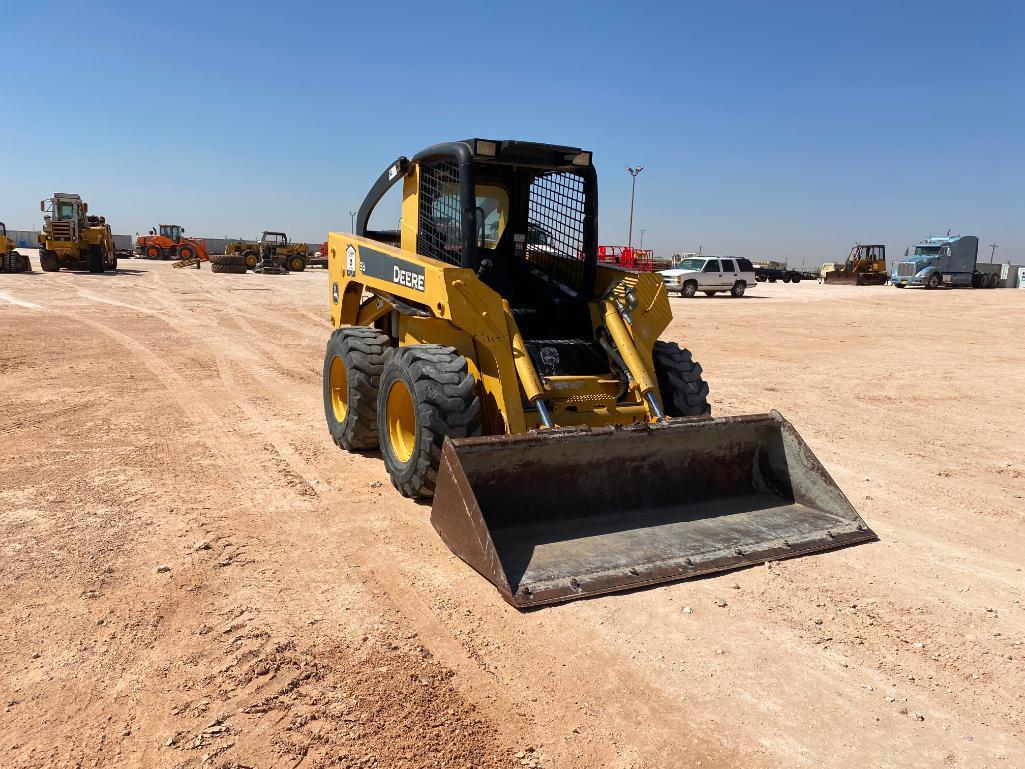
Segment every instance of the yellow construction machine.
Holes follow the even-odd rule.
[[[55,193],[53,197],[40,202],[40,209],[44,214],[43,231],[38,235],[40,268],[44,271],[55,272],[62,268],[85,268],[94,274],[117,268],[117,256],[110,227],[103,216],[88,215],[88,206],[78,194]]]
[[[875,537],[794,429],[780,414],[712,418],[701,367],[684,347],[658,339],[673,317],[661,276],[598,263],[597,176],[589,152],[567,146],[475,139],[432,146],[410,159],[399,157],[376,181],[359,210],[355,234],[330,232],[328,243],[330,305],[333,325],[323,368],[325,414],[334,443],[347,450],[379,450],[395,486],[407,497],[434,497],[431,522],[450,549],[495,585],[508,602],[524,607],[627,589],[867,541]],[[400,230],[371,231],[370,217],[389,188],[402,183]]]
[[[255,270],[263,262],[273,262],[284,270],[300,272],[305,270],[309,262],[309,244],[290,242],[286,233],[275,231],[264,231],[258,242],[241,240],[228,243],[225,250],[225,256],[241,258],[241,263],[248,270]]]
[[[885,245],[878,244],[872,245],[855,244],[844,263],[826,263],[822,265],[818,282],[831,284],[862,285],[883,285],[890,279],[886,268]]]
[[[31,263],[28,256],[15,250],[15,244],[14,240],[8,237],[6,227],[4,223],[0,221],[0,272],[12,273],[31,272]]]

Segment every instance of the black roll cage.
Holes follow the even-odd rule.
[[[518,167],[549,171],[564,171],[579,174],[585,183],[583,248],[585,263],[585,285],[592,285],[597,261],[597,174],[588,157],[586,165],[575,165],[572,160],[584,152],[579,148],[518,141],[489,142],[496,147],[496,155],[473,154],[481,139],[436,144],[416,154],[412,159],[400,156],[380,175],[361,204],[356,219],[356,235],[383,241],[397,241],[395,231],[373,231],[368,229],[369,219],[375,207],[396,182],[407,174],[411,167],[439,160],[453,161],[459,171],[462,242],[460,267],[478,269],[475,181],[475,166]]]

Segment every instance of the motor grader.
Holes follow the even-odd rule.
[[[88,215],[88,205],[78,194],[56,193],[52,198],[41,201],[40,209],[44,214],[44,224],[42,232],[38,235],[40,268],[44,271],[54,272],[64,268],[80,269],[85,268],[94,274],[117,268],[117,256],[110,227],[103,216]]]
[[[685,347],[658,338],[673,318],[662,277],[598,262],[597,176],[590,153],[574,147],[477,139],[436,145],[390,164],[368,193],[356,219],[356,233],[329,233],[329,291],[333,332],[327,345],[323,371],[324,413],[334,442],[347,451],[379,450],[395,487],[407,497],[433,497],[432,524],[452,551],[495,585],[507,601],[520,608],[632,588],[871,540],[873,534],[791,425],[779,413],[712,418],[702,369]],[[371,216],[389,188],[403,184],[399,231],[370,230]]]
[[[175,224],[160,224],[155,228],[151,229],[148,234],[137,238],[134,249],[136,254],[149,259],[160,259],[167,260],[172,258],[191,261],[195,260],[204,261],[208,260],[205,240],[186,237],[184,228]]]
[[[890,279],[886,268],[885,245],[878,244],[872,245],[855,244],[844,263],[826,263],[820,268],[819,283],[865,286],[865,285],[883,285]]]
[[[28,256],[15,250],[15,244],[14,240],[8,237],[5,223],[0,222],[0,272],[10,273],[31,272],[31,263]]]

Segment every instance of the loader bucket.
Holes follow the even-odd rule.
[[[522,608],[645,586],[877,539],[790,424],[776,411],[763,415],[708,419],[678,419],[658,424],[611,428],[550,430],[521,435],[446,440],[430,520],[452,551],[495,585],[509,603]]]

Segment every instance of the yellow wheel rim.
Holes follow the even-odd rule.
[[[301,258],[295,258],[292,262],[292,269],[295,271],[299,271],[303,264]]]
[[[258,261],[255,255],[250,254],[245,257],[245,262],[246,266],[251,267],[255,267]]]
[[[335,419],[340,423],[344,421],[347,413],[347,398],[348,394],[347,379],[344,363],[339,357],[333,357],[329,371],[329,380],[332,408]]]
[[[410,391],[404,382],[396,381],[391,386],[388,393],[386,404],[386,414],[390,445],[397,459],[404,463],[412,457],[416,440],[416,419],[413,401]]]

